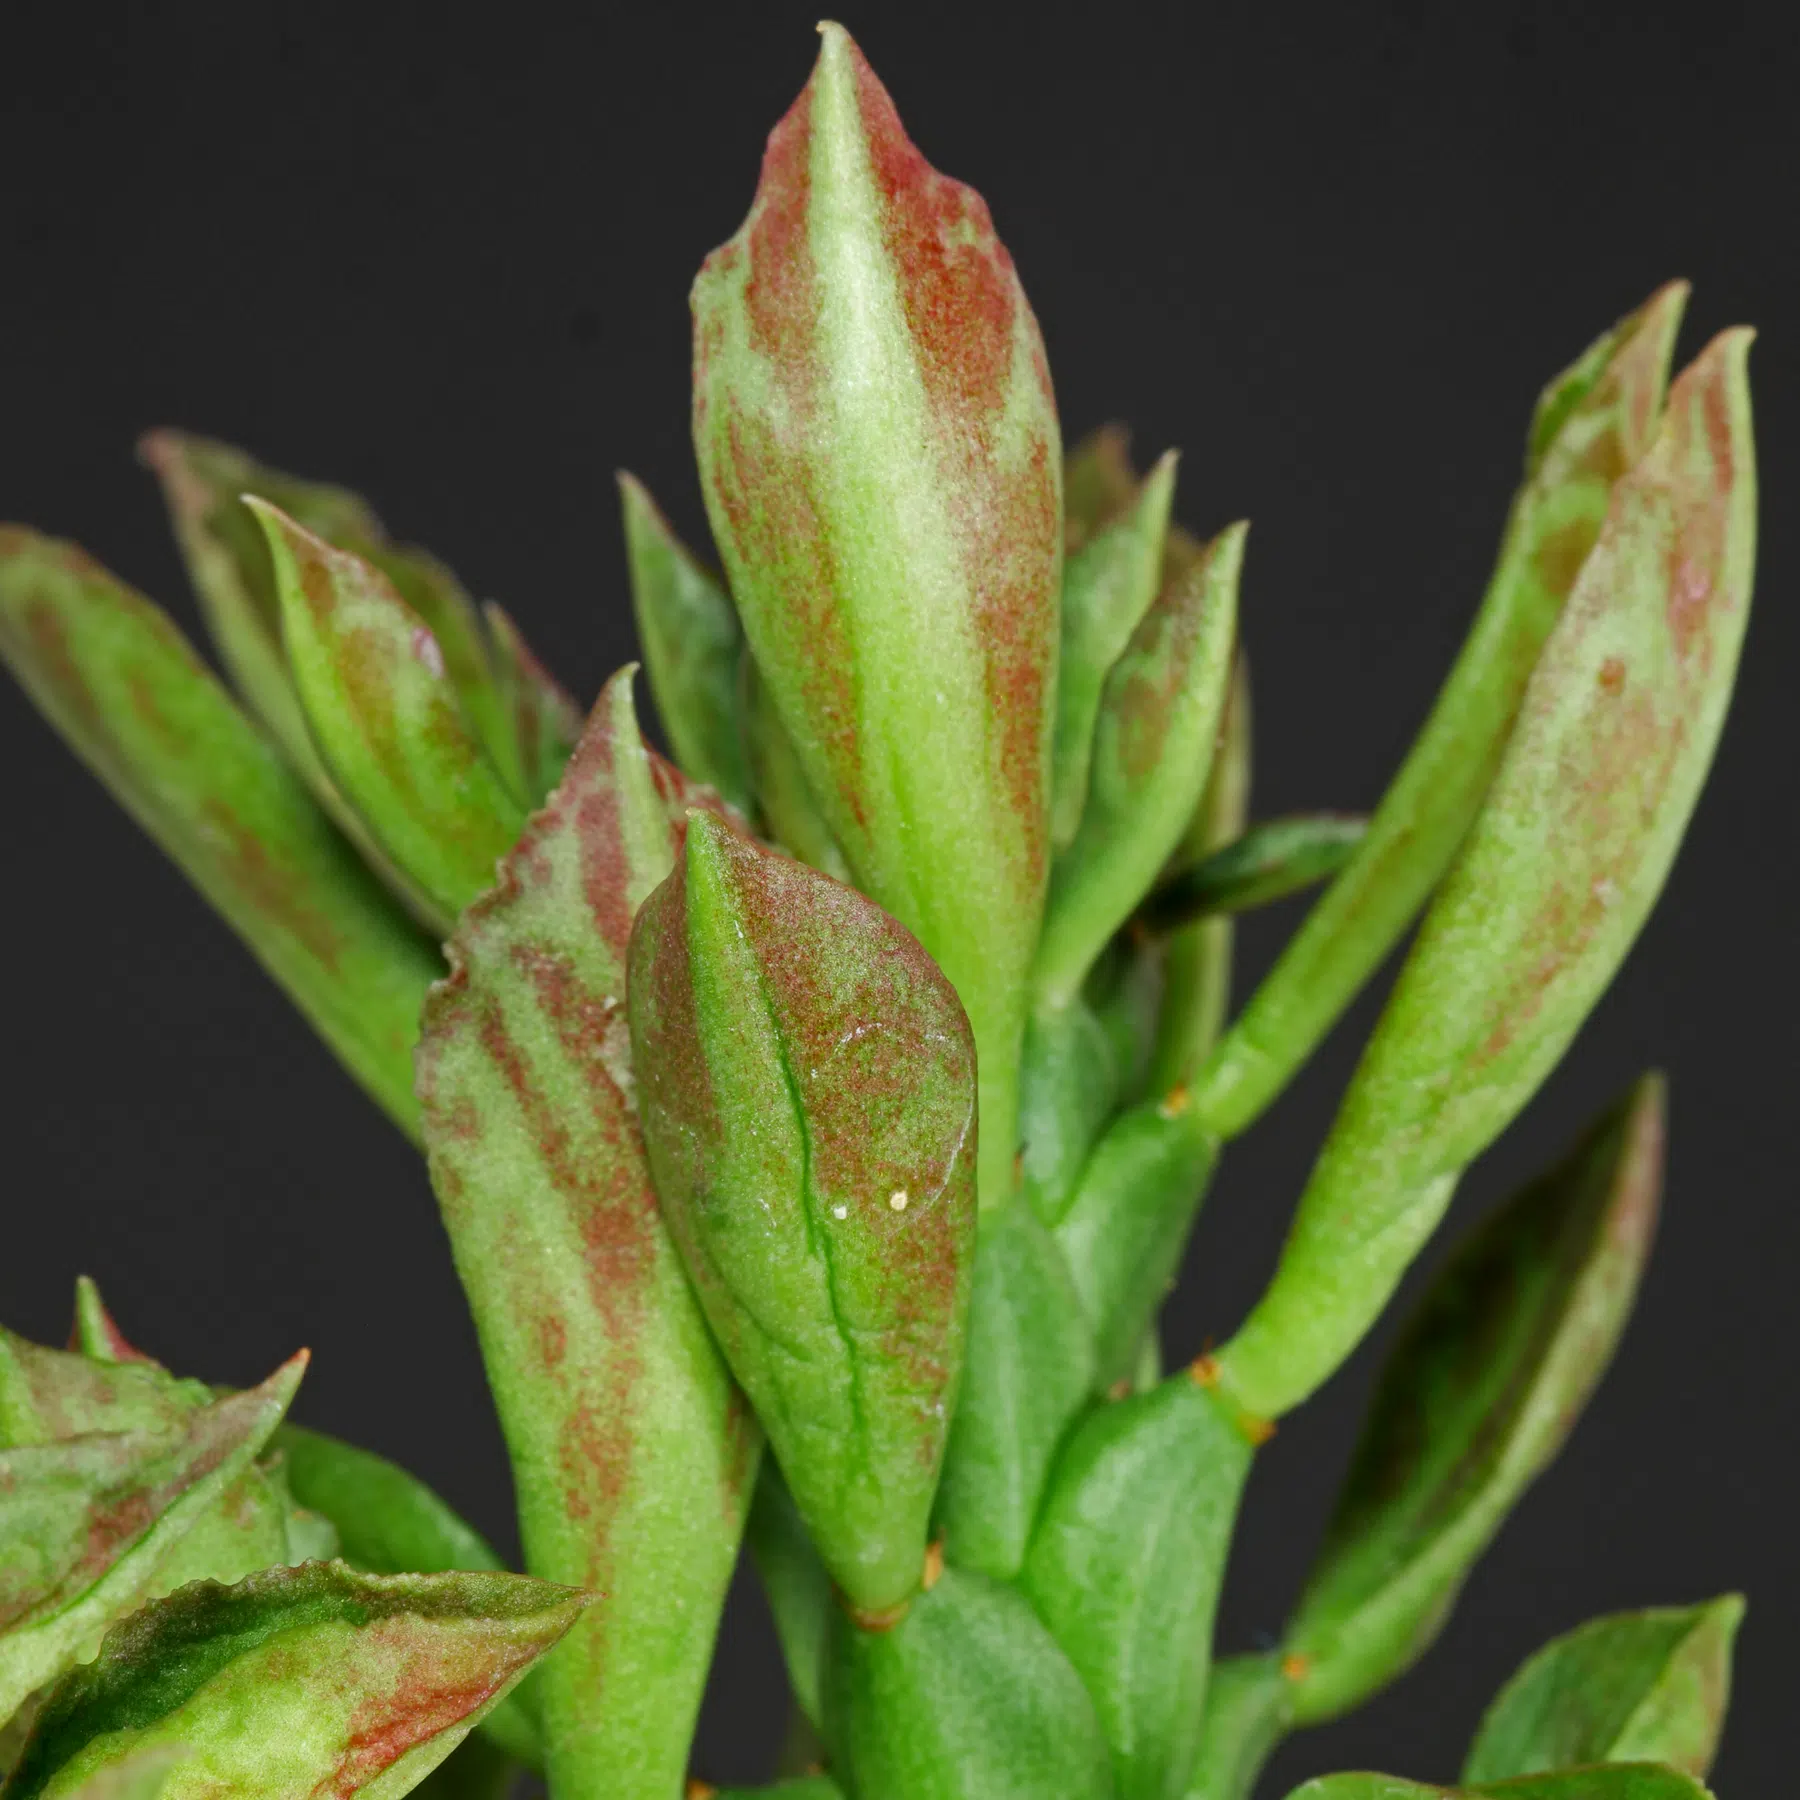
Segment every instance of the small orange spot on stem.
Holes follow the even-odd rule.
[[[1291,1652],[1283,1656],[1280,1666],[1282,1675],[1290,1682],[1298,1682],[1305,1679],[1310,1670],[1310,1661],[1305,1655]]]
[[[710,1800],[718,1792],[713,1785],[696,1777],[689,1777],[685,1789],[685,1800]]]
[[[924,1557],[921,1581],[922,1591],[929,1592],[933,1589],[943,1574],[945,1563],[942,1539],[928,1545]]]
[[[1626,679],[1626,666],[1622,659],[1616,656],[1610,656],[1603,661],[1598,676],[1598,685],[1606,694],[1617,697],[1623,691]]]
[[[1253,1447],[1259,1447],[1275,1435],[1277,1427],[1275,1421],[1245,1413],[1237,1419],[1240,1430]]]
[[[1189,1375],[1201,1388],[1212,1389],[1217,1387],[1220,1376],[1220,1370],[1217,1358],[1207,1352],[1195,1359],[1189,1366]]]
[[[1159,1104],[1158,1109],[1159,1115],[1166,1120],[1173,1120],[1187,1112],[1191,1103],[1191,1096],[1186,1084],[1179,1084],[1172,1088]]]
[[[1107,1399],[1114,1401],[1119,1401],[1127,1397],[1133,1389],[1130,1379],[1122,1377],[1111,1385],[1107,1390]]]

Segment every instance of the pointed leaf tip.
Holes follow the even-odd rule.
[[[642,1125],[661,1203],[728,1361],[754,1403],[826,1564],[851,1601],[871,1612],[904,1602],[916,1586],[959,1366],[974,1232],[975,1052],[957,995],[911,933],[856,891],[756,845],[704,812],[693,813],[677,871],[645,905],[632,936],[629,1009]]]

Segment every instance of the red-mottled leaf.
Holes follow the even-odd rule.
[[[405,1131],[416,1129],[410,1064],[424,990],[443,967],[435,948],[406,919],[325,819],[276,751],[236,707],[164,615],[75,548],[18,528],[0,528],[0,655],[71,746],[222,914],[352,1072]]]
[[[677,872],[645,906],[631,943],[631,1023],[643,1124],[659,1194],[719,1342],[760,1417],[827,1567],[851,1601],[872,1613],[903,1603],[916,1587],[960,1361],[974,1235],[975,1055],[964,1013],[944,976],[906,929],[858,893],[695,814]]]
[[[497,862],[515,840],[526,816],[524,801],[509,788],[464,711],[435,634],[376,566],[317,537],[267,503],[248,501],[269,542],[289,661],[310,732],[331,777],[386,854],[423,896],[445,931],[466,905],[492,883]]]
[[[429,1003],[419,1070],[431,1167],[514,1463],[527,1561],[535,1573],[602,1591],[608,1598],[538,1677],[557,1792],[606,1800],[619,1792],[677,1789],[756,1465],[758,1435],[719,1358],[658,1210],[639,1134],[624,998],[627,943],[635,910],[673,865],[689,790],[640,740],[626,670],[604,690],[558,789],[505,859],[498,885],[464,915],[452,944],[454,972]]]
[[[270,1438],[297,1388],[306,1360],[303,1352],[259,1388],[199,1407],[169,1426],[84,1434],[0,1450],[0,1720],[9,1717],[28,1696],[92,1650],[105,1626],[184,1577],[168,1565],[185,1534],[202,1525]]]
[[[199,1582],[144,1609],[108,1634],[97,1659],[68,1674],[42,1709],[18,1764],[0,1792],[8,1800],[63,1794],[130,1757],[165,1747],[182,1751],[162,1790],[164,1800],[207,1800],[224,1792],[251,1800],[345,1800],[362,1789],[386,1798],[404,1794],[454,1749],[469,1729],[574,1622],[589,1596],[524,1577],[494,1574],[377,1576],[354,1573],[342,1564],[316,1563],[252,1576],[232,1587]]]
[[[981,1052],[984,1205],[1008,1193],[1023,993],[1047,875],[1047,781],[1055,681],[1060,544],[1060,441],[1040,333],[981,198],[932,169],[906,135],[887,93],[842,28],[826,23],[814,77],[770,139],[755,203],[741,231],[708,260],[695,286],[695,436],[712,527],[757,664],[857,883],[917,935],[958,989]]]
[[[1746,365],[1750,333],[1732,330],[1717,339],[1671,388],[1664,420],[1647,455],[1614,486],[1605,524],[1535,668],[1496,779],[1424,922],[1310,1179],[1274,1282],[1225,1358],[1249,1410],[1274,1415],[1295,1404],[1329,1374],[1361,1337],[1440,1216],[1459,1173],[1512,1119],[1555,1064],[1627,953],[1662,888],[1703,783],[1725,718],[1748,613],[1755,541],[1755,474]]]

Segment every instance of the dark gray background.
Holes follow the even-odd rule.
[[[1371,804],[1423,712],[1483,584],[1537,387],[1611,320],[1677,272],[1698,284],[1683,355],[1728,322],[1755,322],[1765,527],[1758,600],[1736,712],[1680,867],[1629,966],[1538,1104],[1465,1185],[1460,1217],[1489,1205],[1647,1063],[1673,1071],[1673,1153],[1663,1241],[1619,1362],[1569,1448],[1486,1557],[1430,1663],[1360,1715],[1284,1751],[1266,1791],[1332,1765],[1448,1777],[1486,1696],[1530,1647],[1596,1610],[1746,1588],[1753,1599],[1719,1784],[1742,1795],[1776,1782],[1799,1583],[1792,1537],[1795,706],[1800,317],[1795,9],[1778,5],[1146,6],[1113,1],[1059,24],[1037,8],[863,7],[848,15],[929,157],[987,193],[1045,327],[1067,430],[1128,418],[1143,452],[1183,446],[1179,516],[1199,530],[1251,516],[1245,628],[1256,668],[1259,809]],[[496,9],[458,25],[440,7],[174,8],[142,4],[12,10],[0,73],[0,512],[78,538],[193,625],[193,611],[133,437],[166,422],[238,439],[280,465],[349,482],[509,607],[584,698],[632,648],[610,470],[628,463],[698,532],[686,413],[688,280],[747,207],[763,136],[808,72],[810,7]],[[178,1369],[243,1382],[305,1342],[317,1353],[298,1416],[400,1457],[506,1542],[508,1477],[423,1170],[234,943],[10,690],[0,692],[7,826],[0,1318],[39,1339],[61,1339],[77,1270],[99,1276],[128,1331]],[[1373,1007],[1366,1003],[1223,1171],[1167,1322],[1173,1356],[1227,1332],[1253,1297]],[[1367,1352],[1272,1444],[1254,1478],[1221,1628],[1228,1648],[1264,1641],[1280,1624],[1337,1482],[1373,1366]],[[779,1721],[779,1682],[758,1603],[739,1592],[703,1728],[699,1767],[716,1777],[760,1774]],[[1293,912],[1245,931],[1247,969],[1266,965]]]

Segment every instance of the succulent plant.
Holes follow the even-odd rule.
[[[1243,1800],[1279,1739],[1359,1705],[1425,1652],[1507,1510],[1558,1450],[1615,1347],[1648,1253],[1662,1184],[1663,1085],[1645,1074],[1554,1168],[1481,1221],[1431,1281],[1385,1368],[1334,1520],[1278,1647],[1220,1657],[1213,1614],[1257,1448],[1359,1345],[1440,1223],[1459,1179],[1540,1087],[1629,950],[1667,875],[1720,734],[1748,611],[1756,518],[1745,330],[1726,331],[1668,381],[1685,286],[1670,284],[1601,336],[1542,392],[1491,583],[1434,709],[1373,815],[1250,819],[1250,689],[1237,620],[1246,527],[1180,528],[1172,453],[1140,477],[1117,430],[1064,450],[1039,328],[982,199],[926,164],[849,36],[828,24],[811,81],[771,136],[753,208],[695,284],[694,439],[720,570],[679,542],[641,483],[621,483],[632,599],[669,761],[641,734],[630,667],[582,715],[499,607],[477,608],[441,562],[392,540],[363,500],[168,430],[146,439],[226,680],[215,677],[160,611],[72,545],[0,530],[0,653],[38,707],[200,889],[429,1164],[511,1456],[527,1574],[516,1574],[428,1488],[381,1456],[283,1422],[304,1358],[243,1393],[177,1378],[130,1345],[86,1281],[66,1351],[0,1334],[0,1786],[4,1800],[503,1792],[521,1766],[542,1769],[556,1800],[662,1800],[699,1790],[689,1747],[727,1585],[746,1546],[767,1588],[791,1679],[790,1800]],[[1494,1701],[1456,1788],[1353,1773],[1307,1783],[1307,1800],[1470,1794],[1541,1800],[1670,1800],[1699,1794],[1723,1724],[1738,1599],[1592,1620],[1536,1654]],[[1418,928],[1316,1161],[1268,1288],[1222,1347],[1165,1373],[1156,1317],[1224,1148],[1253,1124],[1416,921]],[[1228,1007],[1233,914],[1327,883],[1243,1008]]]

